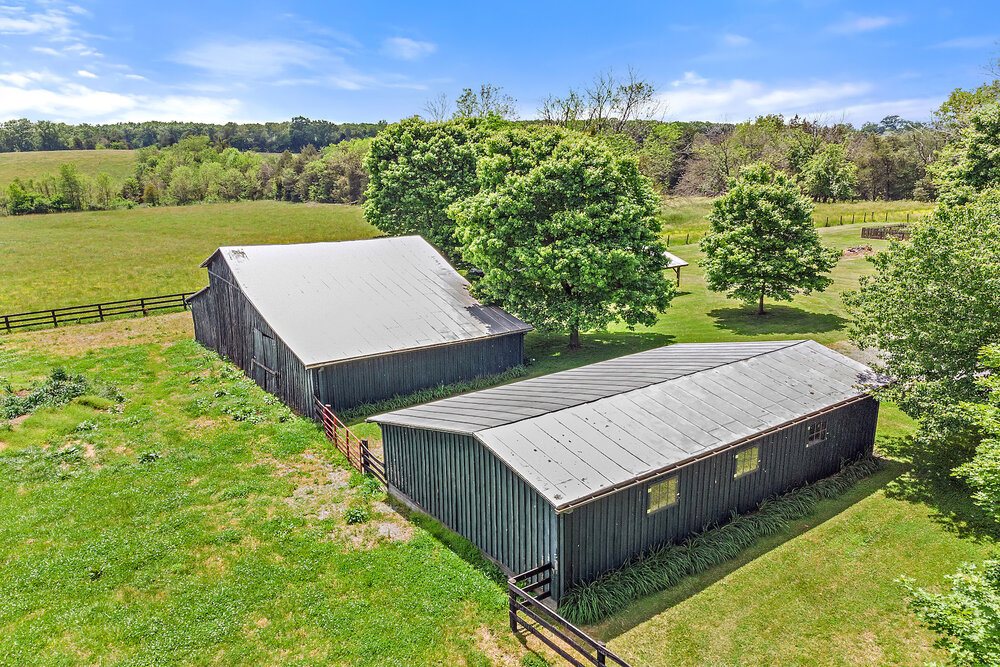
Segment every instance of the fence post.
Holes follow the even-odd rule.
[[[58,322],[55,309],[50,310],[53,324],[54,327],[58,327]]]
[[[370,474],[369,467],[369,456],[370,456],[367,439],[362,439],[360,442],[360,453],[361,471],[364,476]]]
[[[597,653],[597,664],[602,665],[606,665],[606,654],[604,651],[605,642],[598,642],[599,646]]]
[[[140,304],[143,316],[147,316],[147,312],[145,302],[145,298],[141,298],[140,300]]]
[[[907,213],[906,222],[909,223],[909,217],[910,217],[909,213]]]
[[[103,304],[98,304],[98,310],[100,321],[103,322],[104,320],[103,308]]]
[[[4,317],[5,325],[6,330],[9,332],[11,331],[11,327],[9,319],[9,315],[5,315]]]
[[[686,244],[689,244],[690,242],[690,233],[688,233],[687,236],[686,240]]]
[[[844,218],[843,214],[841,214],[840,219],[840,225],[843,225],[843,218]]]
[[[184,310],[188,310],[188,305],[186,299],[186,295],[182,294],[181,299]]]
[[[668,249],[670,246],[670,236],[668,233],[667,240],[667,244],[666,242]]]
[[[516,605],[516,592],[515,594],[516,584],[514,578],[509,578],[508,581],[509,609],[509,620],[511,631],[517,633],[518,623]]]
[[[888,212],[886,212],[885,217],[885,222],[889,221],[888,220]]]

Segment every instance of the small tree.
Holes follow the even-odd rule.
[[[485,272],[472,288],[477,296],[498,304],[542,330],[570,333],[570,348],[580,347],[579,331],[603,328],[616,320],[629,326],[652,325],[674,296],[676,290],[664,274],[667,263],[658,234],[658,200],[647,179],[640,174],[635,159],[618,156],[601,143],[566,130],[536,126],[504,129],[486,139],[477,172],[479,192],[450,206],[449,213],[455,220],[465,259]]]
[[[704,265],[709,288],[750,304],[758,302],[758,314],[763,315],[765,297],[789,302],[797,292],[822,291],[833,282],[827,275],[839,258],[838,251],[823,247],[811,219],[812,204],[785,175],[761,162],[743,168],[739,177],[730,181],[728,193],[715,201],[709,219],[712,227],[700,244],[706,255]]]
[[[806,192],[814,201],[833,202],[854,198],[854,190],[857,180],[857,167],[848,160],[843,147],[839,144],[828,144],[809,159],[804,168],[802,176]]]

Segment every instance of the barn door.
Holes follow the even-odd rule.
[[[253,332],[254,342],[253,379],[268,392],[274,393],[276,389],[276,344],[273,338],[255,328]]]

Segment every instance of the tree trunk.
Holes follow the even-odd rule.
[[[573,327],[570,333],[570,338],[569,349],[573,350],[578,349],[581,347],[579,335],[579,328]]]
[[[758,315],[765,315],[764,302],[764,291],[762,290],[760,294],[759,304]]]

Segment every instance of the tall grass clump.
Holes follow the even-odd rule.
[[[592,624],[614,614],[635,600],[671,587],[685,577],[697,574],[733,558],[758,540],[787,528],[790,522],[810,514],[821,500],[833,498],[845,492],[861,480],[877,472],[882,466],[881,460],[866,456],[844,467],[839,473],[776,497],[764,500],[755,512],[741,515],[734,512],[729,522],[717,527],[707,529],[678,544],[671,544],[652,551],[618,569],[607,573],[590,582],[573,587],[565,593],[560,606],[560,613],[571,622],[578,624]]]
[[[89,394],[95,394],[116,401],[123,399],[113,386],[93,382],[79,374],[69,374],[64,369],[56,367],[48,378],[32,387],[21,395],[12,392],[0,397],[0,419],[11,419],[28,414],[42,407],[56,407],[67,403],[76,398]]]
[[[395,397],[374,403],[360,405],[339,415],[340,419],[346,423],[358,422],[369,416],[400,409],[459,394],[483,389],[515,380],[527,374],[526,366],[520,365],[511,368],[500,374],[481,377],[470,381],[438,386],[421,390],[414,393]]]

